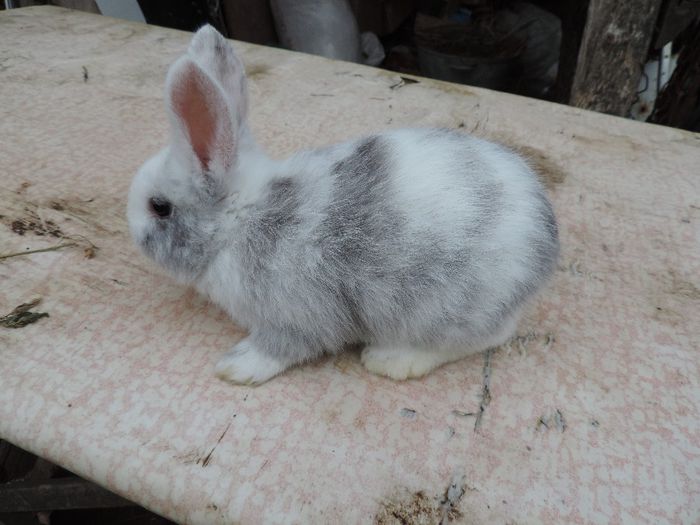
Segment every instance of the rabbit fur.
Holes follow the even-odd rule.
[[[259,384],[293,366],[360,342],[366,344],[360,359],[369,371],[397,379],[419,377],[443,364],[506,342],[514,334],[522,306],[543,286],[555,267],[559,249],[557,226],[552,208],[534,172],[523,159],[502,146],[448,129],[397,129],[319,149],[299,152],[283,160],[270,159],[255,142],[247,125],[248,97],[243,65],[227,41],[209,25],[196,32],[187,53],[172,64],[166,80],[166,104],[171,128],[169,145],[142,165],[132,183],[128,203],[129,226],[135,243],[153,260],[218,304],[250,333],[221,358],[215,370],[220,377],[239,384]]]

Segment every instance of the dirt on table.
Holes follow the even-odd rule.
[[[564,171],[545,154],[541,151],[532,147],[520,145],[516,148],[534,168],[539,178],[549,190],[554,189],[555,186],[564,182],[566,175]]]
[[[535,171],[539,179],[549,190],[553,190],[560,184],[566,180],[567,174],[564,169],[551,159],[549,155],[540,149],[520,143],[508,134],[488,132],[483,134],[483,138],[502,144],[522,156],[526,161]]]
[[[404,525],[408,524],[415,525],[432,525],[440,523],[442,515],[440,505],[436,499],[428,496],[423,491],[419,491],[409,495],[406,499],[385,502],[375,518],[376,525],[392,525],[397,524]]]
[[[29,210],[25,210],[28,214],[24,217],[15,219],[10,222],[9,226],[12,231],[19,235],[24,235],[29,232],[39,236],[44,236],[48,235],[53,237],[60,238],[64,236],[59,226],[51,220],[42,221],[36,213]]]

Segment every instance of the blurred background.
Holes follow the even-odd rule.
[[[700,132],[700,0],[496,0],[51,0],[5,0],[5,8],[50,4],[190,31],[210,22],[227,37],[268,46],[276,46],[374,66],[406,74],[412,74],[539,98],[616,115]]]

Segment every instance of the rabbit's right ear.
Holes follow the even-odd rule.
[[[238,130],[234,124],[231,110],[222,91],[216,82],[201,68],[186,55],[173,64],[168,74],[166,92],[171,124],[172,138],[176,152],[185,151],[191,159],[195,160],[195,166],[200,172],[223,176],[234,165],[238,144]]]
[[[236,54],[228,41],[214,28],[210,25],[205,25],[197,31],[192,39],[188,52],[192,59],[219,84],[232,110],[236,125],[241,126],[247,118],[248,102],[247,83],[243,64]]]

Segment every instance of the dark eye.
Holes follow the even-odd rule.
[[[170,202],[164,199],[154,197],[149,199],[149,205],[152,212],[159,217],[164,218],[170,216],[172,212],[172,206]]]

